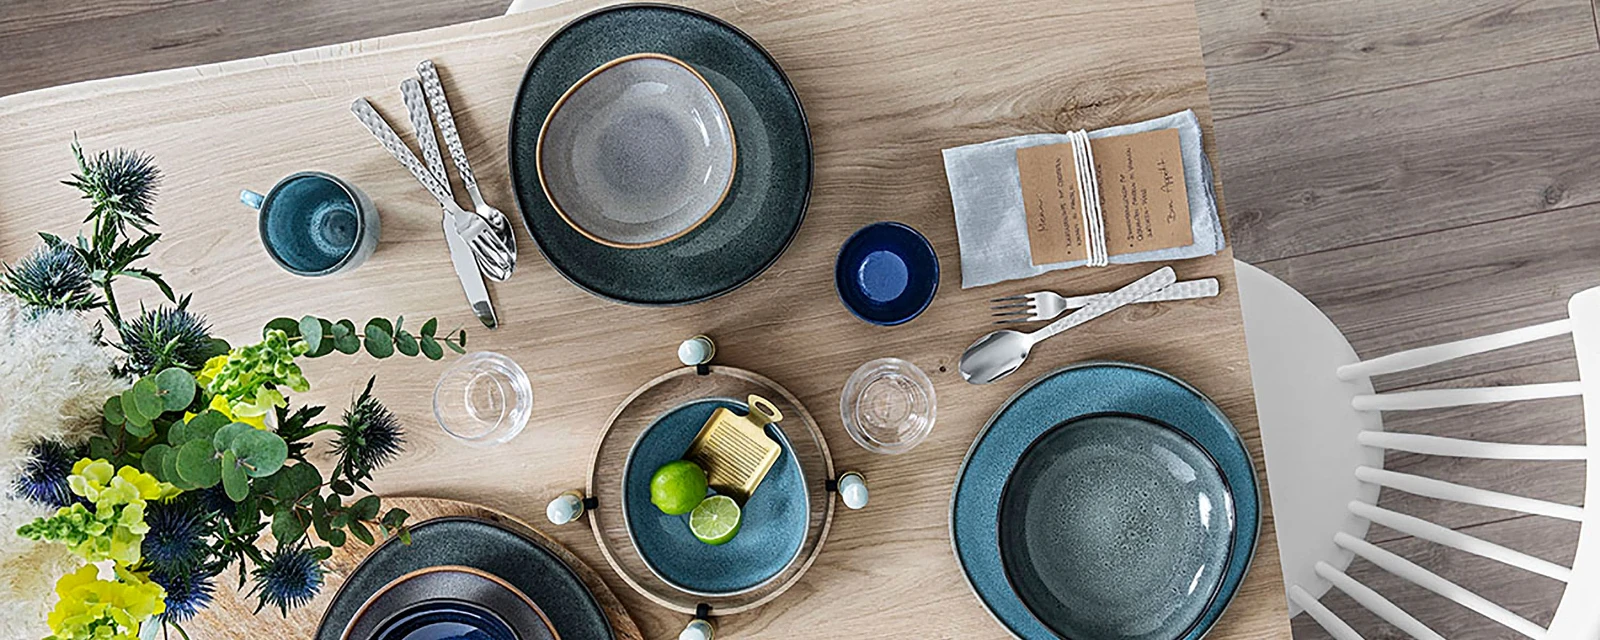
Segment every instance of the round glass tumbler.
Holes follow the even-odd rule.
[[[895,454],[907,452],[925,439],[934,425],[936,408],[934,387],[925,373],[911,363],[897,358],[882,358],[865,363],[853,373],[845,385],[840,404],[841,416],[847,432],[861,446],[876,453]]]
[[[434,391],[433,407],[436,420],[444,431],[458,440],[474,446],[492,446],[508,441],[520,433],[529,421],[533,402],[531,385],[525,371],[509,357],[493,352],[474,352],[461,357],[443,373]]]

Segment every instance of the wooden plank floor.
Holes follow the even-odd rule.
[[[1562,317],[1566,298],[1600,279],[1600,92],[1600,36],[1594,0],[1197,0],[1233,240],[1239,257],[1263,267],[1303,292],[1343,329],[1363,356]],[[499,14],[507,0],[4,0],[0,10],[0,95],[100,77],[217,61],[431,27]],[[1389,415],[1392,430],[1529,443],[1582,443],[1581,408],[1577,400],[1549,400],[1517,405]],[[1370,538],[1542,624],[1549,623],[1561,585],[1376,527]],[[1385,492],[1380,503],[1561,563],[1572,561],[1575,525]],[[1394,454],[1389,468],[1574,505],[1582,502],[1582,466],[1463,461]],[[1380,380],[1381,390],[1562,380],[1577,375],[1570,342],[1554,340],[1503,354]],[[1359,560],[1350,572],[1451,638],[1508,638],[1513,633]],[[1401,638],[1400,634],[1335,592],[1324,600],[1372,638]],[[1297,638],[1328,637],[1303,615],[1295,624]]]

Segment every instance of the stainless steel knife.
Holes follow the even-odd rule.
[[[496,328],[498,323],[482,274],[466,241],[457,229],[452,216],[447,213],[441,217],[442,225],[450,253],[452,264],[472,309],[477,318],[487,327],[491,329]]]

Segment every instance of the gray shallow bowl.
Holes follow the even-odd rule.
[[[577,231],[599,243],[620,248],[644,248],[663,244],[686,234],[706,220],[727,197],[737,163],[734,134],[722,102],[704,78],[684,61],[659,53],[637,53],[607,62],[580,79],[557,101],[542,127],[536,153],[541,185],[556,212]]]

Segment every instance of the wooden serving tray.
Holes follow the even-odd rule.
[[[591,464],[586,493],[597,504],[585,513],[603,554],[624,581],[648,599],[680,613],[697,614],[701,604],[710,607],[709,615],[729,615],[749,610],[771,601],[793,586],[816,558],[833,520],[834,499],[826,484],[835,477],[828,447],[815,421],[795,396],[772,380],[743,369],[712,365],[701,369],[681,368],[649,381],[623,401],[608,420]],[[804,474],[809,498],[808,528],[797,559],[771,580],[754,589],[725,597],[688,594],[661,579],[647,566],[627,531],[623,506],[623,474],[632,448],[641,435],[664,413],[691,402],[708,398],[743,399],[752,393],[771,400],[785,418],[782,424]]]
[[[265,609],[256,614],[254,600],[235,590],[237,576],[231,571],[219,577],[217,595],[211,606],[201,611],[186,627],[204,630],[199,637],[264,638],[309,638],[315,633],[328,606],[347,578],[377,545],[366,545],[352,538],[343,547],[334,549],[332,556],[325,563],[325,582],[318,596],[306,606],[290,611],[287,617],[280,617],[276,611]],[[557,556],[575,572],[590,590],[610,621],[618,640],[644,640],[641,631],[614,594],[597,573],[562,545],[519,519],[488,507],[448,499],[421,497],[384,497],[384,506],[391,508],[403,508],[412,515],[408,522],[413,525],[440,517],[465,516],[486,520],[511,529]]]

